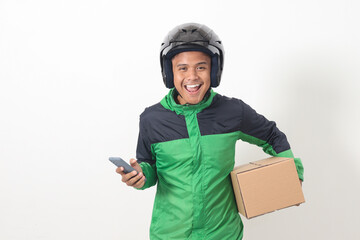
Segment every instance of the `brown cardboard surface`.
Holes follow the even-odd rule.
[[[246,164],[242,165],[235,167],[233,171],[237,171],[235,172],[237,173],[243,172],[255,169],[259,167],[258,165],[254,164]]]
[[[242,197],[240,188],[237,176],[237,172],[235,170],[230,173],[230,174],[232,182],[234,193],[237,205],[238,210],[242,215],[246,216],[245,206],[244,205],[243,201],[243,197]]]
[[[237,167],[231,172],[231,176],[239,212],[247,218],[251,218],[257,216],[280,209],[295,205],[304,202],[304,198],[293,159],[289,158],[283,158],[274,157],[257,161]]]
[[[250,164],[254,164],[260,166],[265,166],[278,163],[284,161],[291,159],[293,158],[276,157],[269,157],[271,158],[267,158],[265,159],[259,160],[252,162],[250,162]]]

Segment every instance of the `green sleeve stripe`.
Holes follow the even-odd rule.
[[[296,168],[298,173],[299,179],[304,180],[303,174],[304,170],[302,163],[300,159],[301,158],[294,158],[294,156],[291,149],[278,153],[276,153],[276,152],[270,144],[265,141],[249,135],[239,131],[239,139],[240,139],[247,142],[251,144],[254,144],[262,148],[264,152],[272,156],[293,158],[295,163]]]
[[[294,158],[294,156],[291,149],[288,149],[288,150],[281,152],[276,155],[277,157],[281,157]]]
[[[244,133],[240,131],[239,132],[239,139],[241,139],[243,141],[247,142],[251,144],[258,145],[256,146],[262,147],[263,151],[268,154],[274,156],[278,155],[277,154],[271,145],[265,141],[249,135]]]
[[[294,158],[295,165],[299,176],[299,179],[301,179],[301,181],[304,181],[303,172],[304,174],[304,169],[300,158]]]
[[[281,157],[293,158],[295,163],[296,168],[298,173],[299,179],[304,180],[303,173],[304,173],[304,169],[300,158],[295,158],[290,148],[289,150],[287,150],[277,154],[276,156]]]

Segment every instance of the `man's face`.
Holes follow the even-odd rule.
[[[176,55],[172,60],[174,80],[174,84],[176,89],[179,93],[177,99],[180,105],[187,104],[196,104],[201,102],[210,86],[211,82],[210,77],[211,64],[211,60],[209,56],[203,52],[195,51],[190,51],[188,52],[183,52]]]

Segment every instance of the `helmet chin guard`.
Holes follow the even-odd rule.
[[[211,59],[211,71],[210,75],[211,81],[211,87],[216,88],[220,83],[223,68],[224,56],[224,49],[220,39],[218,37],[211,29],[204,25],[193,23],[187,23],[178,26],[171,30],[165,38],[161,46],[160,57],[161,69],[164,83],[167,88],[174,88],[172,65],[171,59],[178,53],[189,51],[200,51],[209,55]]]

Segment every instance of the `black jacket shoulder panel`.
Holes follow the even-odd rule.
[[[149,136],[151,144],[160,142],[164,142],[174,140],[185,138],[188,138],[188,134],[186,126],[185,117],[182,115],[178,115],[174,112],[170,110],[166,109],[159,103],[157,104],[145,109],[145,111],[141,114],[140,119],[140,123],[145,131],[147,132],[147,136]]]
[[[220,134],[240,131],[245,134],[263,141],[271,145],[277,153],[290,149],[290,147],[285,135],[276,126],[276,122],[267,120],[263,115],[259,114],[252,108],[241,100],[235,98],[231,98],[217,94],[214,98],[211,106],[198,114],[198,119],[200,131],[202,135]]]
[[[240,126],[242,119],[242,106],[239,99],[231,98],[217,94],[214,98],[212,104],[207,108],[198,114],[198,119],[201,135],[206,135],[217,134],[228,133],[240,130]]]
[[[138,141],[137,148],[137,159],[141,162],[145,161],[146,162],[153,163],[154,161],[153,157],[151,153],[151,145],[155,143],[163,142],[180,139],[188,138],[188,134],[185,120],[184,116],[178,115],[174,112],[170,110],[166,109],[159,103],[147,108],[146,108],[140,116],[140,128]]]

